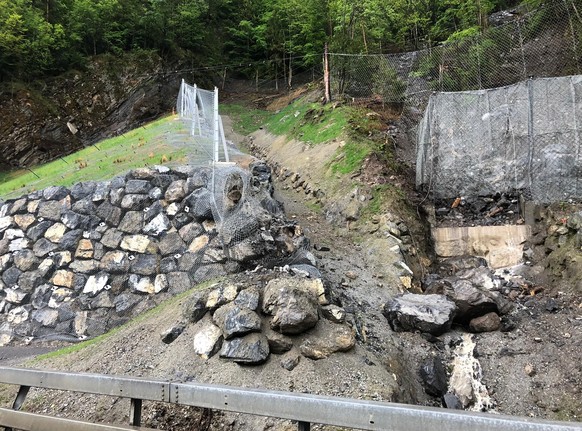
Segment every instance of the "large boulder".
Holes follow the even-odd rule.
[[[231,360],[237,363],[250,365],[263,363],[268,357],[270,352],[268,340],[263,334],[257,333],[252,333],[240,338],[235,338],[224,342],[222,349],[220,353],[220,357]]]
[[[272,315],[271,328],[284,334],[300,334],[315,326],[319,319],[319,307],[316,296],[312,293],[297,288],[291,285],[282,286],[278,284],[270,283],[265,287],[262,305],[263,312]]]
[[[258,314],[248,308],[238,306],[232,302],[225,305],[216,310],[213,316],[214,323],[222,329],[225,339],[228,340],[234,337],[238,337],[248,333],[260,331],[261,327],[261,319]]]
[[[417,330],[435,335],[439,335],[449,330],[455,317],[456,307],[455,303],[443,295],[431,294],[427,295],[415,294],[403,294],[395,297],[387,302],[384,307],[383,312],[391,327],[395,331],[410,331]]]

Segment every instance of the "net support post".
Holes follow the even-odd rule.
[[[214,86],[214,101],[213,105],[214,117],[214,134],[213,138],[214,146],[214,162],[219,162],[219,121],[220,123],[218,108],[218,88]]]

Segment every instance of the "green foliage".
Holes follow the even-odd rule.
[[[283,76],[290,85],[292,74],[316,65],[320,62],[324,44],[328,43],[332,51],[348,53],[379,53],[421,47],[428,42],[452,40],[485,27],[487,14],[508,4],[509,0],[391,0],[263,0],[214,0],[210,2],[206,0],[0,0],[0,80],[16,79],[29,80],[60,72],[83,64],[83,56],[107,53],[115,54],[136,49],[154,49],[164,56],[172,57],[186,50],[203,53],[205,65],[220,64],[239,64],[234,72],[250,78],[258,71],[261,75]]]
[[[383,103],[388,102],[401,102],[404,100],[407,84],[399,78],[395,69],[384,59],[381,57],[379,63],[375,69],[372,79],[372,91],[376,94],[381,96]]]

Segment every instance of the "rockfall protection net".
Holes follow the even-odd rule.
[[[180,118],[188,123],[192,135],[197,149],[201,150],[209,156],[208,160],[216,162],[223,161],[229,162],[229,156],[222,120],[219,114],[218,99],[218,89],[216,88],[212,91],[200,89],[196,85],[192,86],[182,81],[177,100],[177,112]]]
[[[423,188],[435,198],[453,198],[459,196],[481,196],[503,192],[520,191],[527,198],[542,203],[582,199],[582,75],[577,76],[531,80],[502,88],[469,92],[439,93],[432,95],[419,130],[417,158],[417,186]]]

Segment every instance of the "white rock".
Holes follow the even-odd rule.
[[[166,209],[166,213],[171,216],[175,216],[178,213],[179,209],[179,205],[176,203],[171,203]]]
[[[149,277],[140,277],[134,274],[131,274],[129,280],[129,285],[131,289],[136,292],[147,293],[149,294],[156,293],[156,287],[152,282]]]
[[[25,322],[29,317],[29,312],[23,307],[17,307],[9,311],[7,318],[6,317],[7,322],[12,323],[16,325]]]
[[[149,234],[158,235],[163,232],[167,231],[171,225],[169,220],[165,214],[161,213],[155,217],[144,227],[143,231]]]
[[[209,240],[209,239],[208,235],[201,235],[193,240],[188,249],[190,252],[195,253],[199,251],[208,244]]]
[[[6,302],[13,304],[21,304],[24,299],[27,295],[27,293],[19,289],[8,288],[4,290],[6,297],[4,298]]]
[[[9,216],[4,216],[6,217],[0,217],[0,232],[2,232],[11,226],[13,222],[13,218]]]
[[[4,239],[13,240],[17,238],[23,238],[24,236],[24,232],[20,229],[7,229],[4,234]]]
[[[82,293],[91,294],[95,295],[105,288],[107,284],[109,278],[107,274],[99,274],[90,276],[86,283]]]
[[[17,238],[19,239],[12,240],[9,245],[9,251],[13,252],[15,251],[19,251],[28,248],[30,248],[31,242],[26,238]]]
[[[167,289],[169,285],[167,278],[165,274],[158,274],[155,279],[154,284],[154,293],[159,293]]]
[[[147,236],[143,235],[130,235],[124,237],[121,242],[120,247],[124,250],[131,251],[139,253],[144,253],[147,249],[150,244],[150,240]]]
[[[220,343],[223,337],[221,329],[208,320],[203,323],[202,327],[195,335],[193,341],[194,352],[203,359],[207,359],[217,352],[220,348]]]

